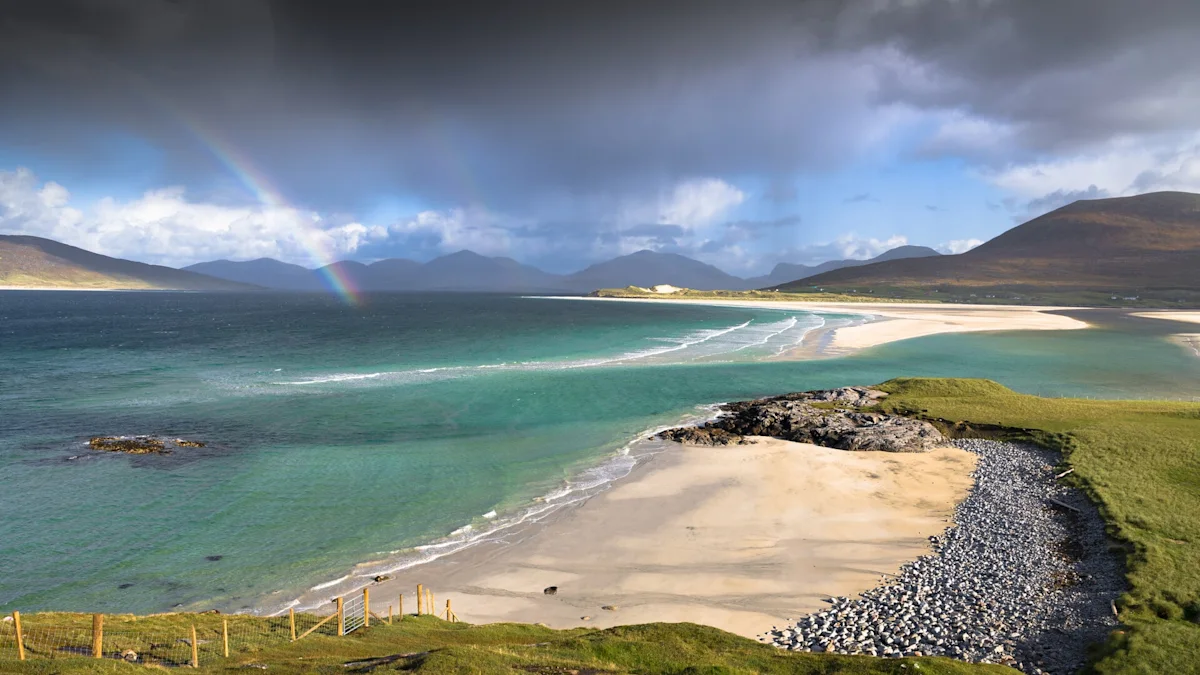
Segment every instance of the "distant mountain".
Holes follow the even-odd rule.
[[[1111,298],[1145,298],[1194,304],[1200,300],[1200,195],[1180,192],[1159,192],[1130,197],[1078,201],[1024,223],[963,254],[938,257],[894,260],[828,272],[779,286],[780,290],[804,290],[818,285],[833,290],[872,288],[877,294],[918,295],[936,290],[942,294],[1008,297],[1035,295],[1095,301]]]
[[[618,288],[632,285],[646,287],[661,284],[666,284],[699,290],[739,289],[745,288],[746,280],[728,274],[714,266],[676,254],[643,250],[604,262],[595,264],[566,278],[567,285],[574,291],[586,292],[601,288]]]
[[[286,263],[268,258],[260,258],[255,260],[239,261],[220,260],[195,264],[182,269],[224,279],[276,289],[303,291],[320,291],[323,287],[319,280],[310,269],[298,265]]]
[[[874,258],[865,260],[841,260],[829,261],[813,266],[788,263],[778,263],[770,274],[747,279],[749,288],[762,288],[776,286],[825,272],[848,267],[860,266],[895,259],[930,257],[943,255],[932,248],[921,246],[905,245],[887,251]]]
[[[547,273],[537,268],[519,263],[511,258],[501,257],[490,258],[465,250],[434,259],[420,267],[415,288],[422,290],[453,290],[457,291],[482,290],[501,292],[560,292],[566,290],[561,276]]]
[[[125,260],[101,255],[45,238],[19,235],[0,235],[0,286],[30,287],[53,287],[87,289],[139,289],[215,291],[239,291],[261,289],[256,286],[189,271]]]
[[[406,259],[388,259],[369,264],[343,260],[316,271],[269,259],[238,262],[221,260],[193,265],[185,269],[282,290],[315,291],[327,288],[326,276],[331,270],[361,290],[374,291],[471,291],[543,293],[586,293],[599,288],[618,288],[632,285],[646,287],[667,284],[699,290],[744,290],[782,283],[827,270],[892,258],[940,255],[927,247],[904,246],[867,261],[849,260],[827,262],[814,267],[781,263],[767,276],[744,279],[729,274],[714,266],[681,255],[644,250],[593,265],[570,275],[555,275],[506,257],[487,257],[465,250],[439,257],[424,264]]]

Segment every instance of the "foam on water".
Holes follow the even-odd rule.
[[[359,565],[352,572],[309,588],[310,592],[330,590],[341,595],[357,592],[371,583],[376,576],[392,574],[433,561],[483,543],[500,541],[517,533],[521,527],[534,524],[563,509],[580,503],[608,489],[613,482],[629,475],[639,462],[662,451],[665,445],[652,439],[660,432],[681,425],[698,424],[718,417],[722,403],[698,406],[695,412],[672,423],[647,429],[599,463],[581,471],[554,489],[508,515],[500,516],[493,510],[481,516],[488,522],[483,529],[477,529],[474,524],[465,524],[441,539],[405,550],[392,551],[387,559]],[[328,604],[324,599],[306,603],[303,598],[296,598],[279,605],[260,606],[255,613],[276,615],[293,608],[303,612]]]

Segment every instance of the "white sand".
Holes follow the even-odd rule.
[[[1088,328],[1088,324],[1080,320],[1049,312],[1073,308],[1058,307],[999,305],[965,305],[930,303],[857,303],[683,299],[589,298],[588,300],[686,303],[716,306],[735,306],[770,309],[791,309],[823,313],[856,314],[877,317],[882,320],[835,329],[829,346],[833,352],[846,352],[900,340],[942,333],[1020,330],[1067,330]]]
[[[537,527],[521,541],[484,544],[397,574],[397,578],[371,587],[372,606],[381,614],[404,592],[406,612],[414,611],[414,587],[421,582],[434,591],[439,612],[449,598],[461,620],[476,623],[503,621],[542,622],[554,627],[606,626],[657,621],[705,623],[751,637],[788,618],[823,607],[823,597],[861,593],[927,550],[927,537],[945,529],[955,506],[969,491],[975,455],[951,447],[917,455],[845,451],[761,438],[753,445],[714,448],[670,445],[607,491]],[[557,595],[544,595],[543,588],[558,586]]]
[[[1144,318],[1149,318],[1174,321],[1200,324],[1200,311],[1171,311],[1140,312],[1131,315]]]

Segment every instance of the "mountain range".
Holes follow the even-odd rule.
[[[1013,228],[966,253],[926,258],[893,260],[867,266],[845,267],[776,286],[780,291],[808,291],[816,287],[831,291],[856,291],[896,297],[936,297],[942,299],[995,299],[1093,304],[1134,300],[1200,305],[1200,195],[1181,192],[1157,192],[1128,197],[1076,201]]]
[[[681,255],[644,250],[595,264],[570,275],[555,275],[505,257],[486,257],[466,250],[440,257],[423,264],[405,259],[388,259],[369,264],[346,261],[314,270],[266,258],[241,262],[222,260],[195,264],[184,269],[211,276],[281,290],[316,291],[326,287],[323,278],[333,273],[362,290],[537,292],[556,293],[585,293],[600,288],[667,284],[699,290],[745,290],[783,283],[826,270],[898,258],[941,255],[933,249],[917,246],[901,246],[871,260],[848,260],[830,261],[814,267],[781,263],[768,275],[746,279],[731,275],[714,266]]]

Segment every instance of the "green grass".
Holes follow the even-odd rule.
[[[1178,402],[1110,401],[1041,398],[1016,393],[988,380],[898,379],[881,386],[892,394],[881,407],[951,422],[972,421],[976,425],[958,427],[959,434],[1029,438],[1064,452],[1064,462],[1076,471],[1067,477],[1095,499],[1126,559],[1129,590],[1117,601],[1121,619],[1129,629],[1115,636],[1094,668],[1097,673],[1200,673],[1200,404]]]
[[[864,293],[837,293],[815,292],[807,293],[762,291],[758,290],[740,291],[720,290],[704,291],[689,289],[681,289],[671,294],[661,294],[633,286],[619,289],[601,289],[590,293],[595,297],[675,299],[713,299],[728,300],[834,302],[890,302],[895,303],[918,302],[914,300],[880,297]],[[938,302],[937,298],[932,300],[919,300],[919,302]]]
[[[926,673],[937,675],[999,675],[1016,672],[1005,667],[967,664],[940,658],[887,659],[787,652],[710,627],[688,624],[651,624],[599,630],[590,629],[556,630],[529,624],[496,624],[481,626],[446,622],[430,616],[408,617],[392,626],[378,623],[343,638],[319,633],[292,644],[278,633],[279,621],[253,617],[236,617],[241,629],[230,633],[245,636],[247,628],[257,621],[263,634],[249,651],[238,639],[232,639],[229,660],[215,653],[201,653],[201,672],[253,672],[251,664],[265,665],[270,673],[412,672],[417,673],[544,673],[746,674],[761,673],[873,675],[877,674]],[[143,673],[145,666],[79,657],[15,661],[6,653],[0,655],[0,673]],[[175,614],[136,619],[146,630],[186,635],[191,624],[219,625],[219,616]],[[32,615],[30,623],[91,626],[88,615]],[[212,649],[205,632],[200,631],[200,645]],[[106,618],[106,627],[121,618]]]

